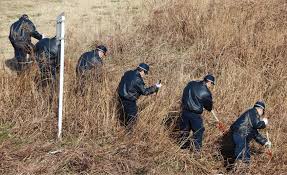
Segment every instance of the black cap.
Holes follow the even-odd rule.
[[[213,75],[209,74],[204,77],[204,81],[208,81],[212,83],[214,86],[215,84],[215,77]]]
[[[101,51],[106,55],[107,50],[108,51],[106,47],[104,45],[100,45],[96,47],[96,50]]]
[[[29,18],[27,14],[24,14],[20,17],[23,18],[28,19]]]
[[[138,67],[138,68],[143,70],[145,74],[148,74],[149,69],[149,65],[144,63],[140,63]]]
[[[254,106],[254,107],[258,107],[264,110],[265,110],[265,105],[264,101],[260,100],[256,102]]]

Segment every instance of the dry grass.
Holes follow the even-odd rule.
[[[217,141],[220,137],[220,132],[214,127],[210,113],[204,113],[206,130],[201,160],[194,159],[193,154],[179,150],[170,138],[161,123],[170,110],[179,110],[179,102],[183,88],[188,81],[200,78],[208,72],[213,72],[217,79],[217,85],[212,89],[215,100],[215,108],[222,120],[229,126],[237,116],[258,99],[265,99],[267,106],[267,115],[271,123],[269,128],[274,154],[272,161],[264,154],[253,155],[251,167],[247,170],[247,174],[286,174],[286,125],[286,86],[287,72],[286,66],[287,24],[287,2],[283,0],[242,1],[182,0],[177,2],[170,0],[155,0],[133,8],[126,9],[126,16],[118,17],[111,21],[108,38],[105,31],[91,30],[98,26],[78,27],[89,22],[83,22],[68,28],[66,55],[66,65],[64,123],[64,138],[62,142],[56,142],[56,98],[53,104],[48,104],[48,93],[40,94],[36,89],[34,81],[36,66],[30,75],[22,78],[1,73],[0,114],[0,174],[7,174],[122,174],[211,174],[225,172],[221,156],[219,155]],[[126,136],[124,130],[118,125],[115,92],[120,78],[125,70],[133,68],[142,60],[152,65],[151,74],[146,80],[150,85],[160,78],[165,85],[157,95],[141,98],[138,103],[140,107],[139,120],[133,135]],[[106,72],[103,83],[91,85],[88,93],[85,97],[75,96],[75,64],[80,55],[88,47],[100,42],[107,44],[110,49],[110,56],[106,62]],[[52,155],[47,152],[59,149],[63,152]],[[263,148],[254,143],[254,149],[263,152]],[[139,11],[136,15],[132,15],[137,7]]]

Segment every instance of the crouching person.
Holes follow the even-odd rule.
[[[103,77],[103,64],[104,66],[103,60],[106,56],[108,51],[106,47],[102,45],[100,45],[95,48],[97,49],[87,52],[83,53],[80,57],[78,61],[78,63],[76,67],[76,73],[78,81],[78,86],[76,91],[79,92],[84,96],[85,92],[86,85],[90,83],[90,85],[97,84],[95,83],[100,82]],[[96,82],[93,81],[96,80]]]
[[[232,133],[233,143],[234,141],[235,146],[234,155],[237,162],[239,163],[238,161],[248,164],[250,161],[250,149],[249,144],[253,139],[260,144],[265,146],[269,148],[271,148],[271,142],[269,141],[258,132],[258,129],[263,129],[267,126],[268,122],[267,118],[260,118],[264,115],[265,109],[265,103],[261,101],[257,101],[254,106],[253,108],[249,109],[245,112],[231,125],[230,129]]]
[[[29,68],[29,64],[31,60],[31,56],[33,54],[34,50],[34,46],[31,41],[31,37],[35,38],[35,39],[39,40],[43,38],[43,35],[39,33],[36,29],[35,25],[33,23],[29,18],[28,15],[25,14],[20,17],[18,21],[17,21],[11,25],[10,30],[9,39],[14,49],[14,52],[17,63],[16,64],[16,70],[20,73],[25,70]],[[27,54],[31,55],[30,56],[29,58],[27,58]]]
[[[45,38],[41,40],[36,44],[35,49],[36,60],[38,64],[40,72],[40,87],[44,87],[50,84],[52,88],[55,84],[57,70],[59,70],[60,58],[60,43],[61,42],[57,41],[56,37],[52,37],[54,38]]]
[[[119,102],[121,109],[120,120],[121,124],[125,126],[128,131],[131,131],[133,124],[136,122],[137,118],[137,114],[138,110],[136,102],[138,98],[142,95],[146,96],[154,93],[158,91],[161,86],[160,82],[155,84],[155,85],[149,87],[145,87],[145,84],[143,79],[148,72],[149,71],[149,67],[146,63],[142,63],[134,70],[130,70],[124,73],[123,77],[122,77],[118,87]]]

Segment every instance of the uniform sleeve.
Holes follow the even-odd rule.
[[[84,60],[83,55],[81,55],[79,59],[77,64],[76,69],[77,76],[81,75],[83,72],[85,68],[82,64],[83,58]]]
[[[31,33],[31,36],[38,40],[41,40],[42,39],[42,35],[37,31],[35,25],[29,20],[28,22],[32,29],[30,35]]]
[[[93,58],[89,60],[89,62],[93,68],[100,69],[101,69],[103,65],[102,62],[95,58]]]
[[[142,80],[138,79],[137,80],[135,86],[136,90],[140,93],[138,94],[144,95],[148,95],[152,94],[156,91],[157,87],[155,86],[153,86],[146,88],[144,82]]]
[[[251,113],[248,115],[252,115],[250,117],[253,129],[264,129],[266,126],[264,121],[260,121],[258,117],[257,117],[255,113]]]
[[[255,141],[263,146],[267,141],[267,139],[261,135],[258,131],[256,131],[254,139],[255,139]]]
[[[208,92],[203,95],[201,100],[202,104],[206,110],[211,111],[213,108],[213,101],[211,92],[208,91]]]
[[[10,30],[9,39],[13,44],[15,41],[13,36],[14,28],[13,30],[13,25],[11,25]]]

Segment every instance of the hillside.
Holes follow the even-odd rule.
[[[215,110],[222,121],[228,126],[243,112],[259,99],[264,99],[267,105],[266,115],[271,123],[268,128],[273,146],[273,156],[271,160],[264,152],[264,148],[254,142],[251,167],[246,170],[240,169],[234,174],[286,174],[286,137],[287,127],[285,126],[287,109],[286,97],[287,89],[286,49],[287,43],[287,2],[283,0],[242,1],[210,0],[184,0],[124,1],[120,0],[98,1],[91,0],[77,1],[73,0],[60,2],[56,1],[18,1],[14,3],[4,0],[0,1],[0,10],[4,12],[1,17],[0,36],[1,49],[0,60],[10,59],[13,55],[13,50],[7,38],[10,24],[22,13],[32,14],[32,19],[40,31],[52,37],[54,33],[53,20],[61,11],[65,11],[67,22],[65,82],[64,133],[62,142],[56,141],[57,107],[56,97],[49,103],[49,90],[38,92],[34,79],[38,75],[36,64],[29,75],[18,77],[3,65],[0,72],[1,81],[0,86],[0,174],[214,174],[221,173],[228,174],[223,166],[223,161],[218,148],[218,142],[222,135],[214,125],[214,121],[210,113],[204,112],[205,134],[203,151],[200,160],[191,152],[180,150],[169,136],[169,132],[161,122],[173,111],[178,111],[183,88],[191,80],[200,79],[208,72],[215,74],[217,83],[212,90],[215,103]],[[161,78],[163,87],[156,96],[141,97],[138,103],[140,111],[138,123],[132,135],[126,135],[124,130],[119,124],[117,118],[116,88],[123,73],[127,70],[135,68],[141,61],[151,64],[151,72],[146,79],[146,84],[151,85]],[[83,97],[74,93],[76,88],[75,67],[77,60],[82,53],[93,48],[100,43],[108,46],[109,54],[105,62],[105,73],[103,83],[91,83],[88,94]],[[60,151],[52,155],[51,151]],[[14,10],[8,10],[12,5]]]

